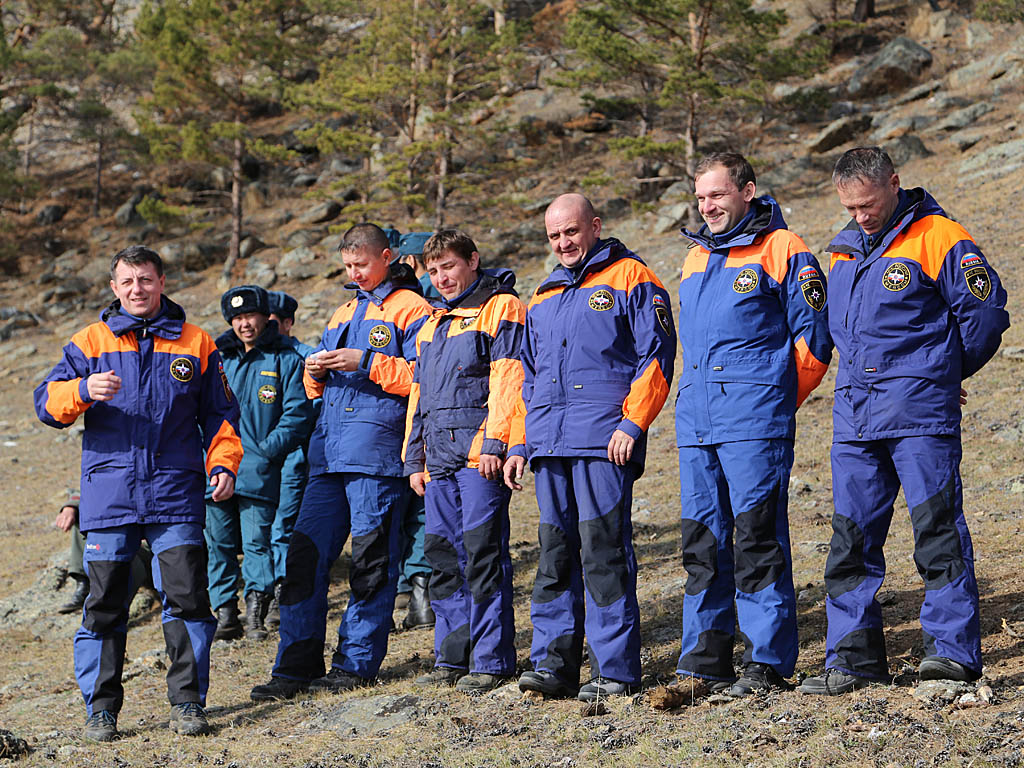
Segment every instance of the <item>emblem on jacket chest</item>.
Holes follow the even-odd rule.
[[[607,290],[601,289],[596,291],[589,297],[588,304],[590,308],[596,311],[606,311],[612,309],[615,303],[614,296]]]
[[[277,398],[277,390],[273,385],[265,384],[260,387],[257,392],[257,395],[260,402],[266,404],[272,404]]]
[[[745,294],[754,290],[758,284],[758,275],[756,271],[750,268],[745,268],[737,276],[733,283],[733,290],[738,293]]]
[[[474,317],[463,317],[460,321],[460,329],[464,330],[472,325],[476,318]]]
[[[900,262],[894,262],[885,269],[882,280],[883,285],[887,290],[896,292],[905,289],[910,283],[911,276],[910,271],[907,266]]]
[[[192,361],[186,358],[177,358],[170,364],[170,371],[172,376],[177,380],[181,382],[189,382],[192,378],[194,374],[194,365]]]
[[[390,330],[386,325],[380,324],[373,327],[369,333],[369,342],[373,347],[380,348],[384,347],[391,341],[392,335]]]

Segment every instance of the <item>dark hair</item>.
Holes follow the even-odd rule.
[[[139,245],[134,245],[125,248],[115,254],[111,260],[110,275],[111,280],[115,279],[115,273],[117,265],[122,262],[131,266],[137,266],[143,264],[153,264],[158,276],[164,276],[162,259],[156,252],[145,246]]]
[[[727,171],[730,179],[738,190],[742,190],[748,183],[756,183],[756,178],[752,166],[741,154],[730,152],[715,152],[703,158],[696,167],[694,174],[695,180],[717,166],[724,167]]]
[[[837,186],[856,180],[860,180],[882,185],[887,184],[895,172],[895,168],[889,155],[879,147],[858,147],[846,151],[836,163],[832,176],[833,183]]]
[[[441,229],[428,239],[423,248],[423,257],[424,264],[441,257],[445,251],[452,251],[468,263],[472,258],[473,253],[477,251],[476,245],[468,235],[458,229]]]
[[[351,227],[345,234],[339,247],[339,251],[353,251],[368,248],[378,253],[382,253],[386,249],[391,247],[387,234],[378,225],[371,223],[360,223]]]

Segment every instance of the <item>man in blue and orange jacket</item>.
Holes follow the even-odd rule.
[[[688,573],[683,605],[682,649],[676,673],[706,681],[704,689],[738,696],[787,686],[798,654],[796,602],[793,583],[787,508],[797,408],[822,379],[831,357],[823,273],[804,242],[787,228],[777,203],[769,196],[756,197],[756,180],[749,162],[736,153],[715,153],[700,161],[695,172],[695,192],[704,224],[697,232],[682,231],[695,245],[685,257],[679,288],[679,324],[683,361],[675,413],[680,470],[683,563]],[[732,664],[736,618],[746,643],[742,672],[738,681]]]
[[[239,408],[229,387],[212,337],[186,320],[182,308],[162,295],[165,283],[160,256],[144,246],[131,246],[112,257],[110,286],[118,299],[102,312],[100,320],[74,335],[64,350],[62,359],[34,392],[38,417],[49,426],[66,429],[85,413],[79,522],[87,537],[84,558],[90,581],[90,592],[74,643],[75,671],[87,708],[86,739],[108,742],[117,736],[116,719],[123,702],[122,674],[129,603],[134,591],[130,573],[133,558],[144,537],[153,551],[153,582],[162,599],[164,635],[170,663],[167,681],[172,731],[192,735],[210,731],[204,708],[209,676],[209,652],[216,624],[208,600],[204,536],[204,478],[209,477],[215,500],[230,498],[242,454],[238,428]]]
[[[504,682],[515,671],[514,624],[508,512],[511,492],[502,481],[502,468],[521,391],[523,376],[519,353],[526,310],[513,289],[516,276],[507,269],[481,270],[475,242],[462,231],[441,229],[424,246],[424,262],[445,303],[426,321],[417,338],[417,360],[410,398],[404,458],[412,487],[426,502],[425,552],[432,568],[430,594],[435,616],[435,670],[417,679],[417,685],[455,684],[457,690],[469,693],[490,690]]]
[[[410,493],[401,457],[408,398],[412,381],[416,334],[432,309],[421,296],[413,271],[402,264],[390,264],[392,256],[386,233],[374,224],[356,224],[344,236],[339,249],[356,296],[334,312],[315,351],[306,358],[304,380],[308,398],[323,397],[323,406],[308,448],[309,479],[289,545],[285,579],[280,598],[280,641],[270,682],[252,688],[251,698],[257,701],[291,698],[304,689],[341,692],[373,681],[386,654],[400,561],[399,520]],[[341,620],[330,670],[325,674],[323,656],[330,570],[351,533],[350,600]]]
[[[636,690],[641,677],[639,615],[636,591],[637,564],[632,542],[632,485],[644,468],[646,432],[668,396],[676,342],[667,293],[653,271],[616,239],[601,239],[601,222],[588,199],[579,194],[556,197],[544,214],[548,241],[560,265],[536,290],[528,306],[521,358],[524,370],[523,406],[514,426],[504,473],[507,485],[517,490],[527,458],[533,468],[540,516],[540,559],[530,608],[534,630],[531,653],[534,669],[521,675],[518,687],[552,696],[576,696],[585,701]],[[589,644],[592,680],[578,688],[584,633]]]
[[[833,535],[825,570],[827,627],[825,675],[805,679],[800,690],[810,694],[842,694],[889,677],[880,605],[875,598],[885,574],[883,549],[898,491],[902,486],[914,530],[915,562],[926,587],[920,615],[926,653],[919,666],[920,679],[976,680],[982,672],[978,595],[972,544],[963,512],[960,464],[961,382],[979,371],[996,351],[1009,324],[1005,293],[995,272],[965,228],[949,218],[925,189],[903,189],[888,154],[876,147],[850,149],[838,160],[833,175],[840,202],[854,218],[830,243],[830,327],[839,355],[834,406],[834,434],[831,454],[834,498]]]

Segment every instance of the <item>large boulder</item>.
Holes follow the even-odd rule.
[[[905,37],[897,37],[890,41],[868,62],[854,73],[848,86],[849,95],[857,97],[870,97],[898,91],[917,82],[920,76],[932,63],[932,54],[921,45]]]
[[[287,278],[295,280],[303,280],[311,278],[317,275],[318,271],[315,252],[307,247],[298,247],[284,254],[278,263],[276,271]]]
[[[300,222],[308,224],[315,224],[327,222],[336,218],[342,212],[342,205],[334,200],[326,200],[319,203],[300,217]]]
[[[872,117],[868,114],[858,114],[839,118],[828,125],[807,144],[809,151],[816,153],[826,152],[834,148],[842,145],[852,140],[858,136],[871,125]]]
[[[42,225],[52,225],[60,221],[68,211],[68,207],[60,204],[48,204],[41,209],[36,215],[36,222]]]

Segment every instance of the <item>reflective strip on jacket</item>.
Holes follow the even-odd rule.
[[[463,467],[477,468],[481,453],[506,457],[514,415],[521,398],[523,371],[519,356],[526,311],[514,290],[515,276],[510,270],[481,270],[479,279],[448,307],[435,310],[418,334],[416,364],[410,397],[404,456],[407,474],[428,470],[431,476],[451,475]]]
[[[915,435],[958,435],[961,421],[960,382],[977,372],[994,355],[1010,320],[1005,308],[1006,294],[994,269],[963,227],[951,220],[924,189],[899,190],[905,204],[890,227],[867,254],[861,228],[852,220],[830,244],[830,329],[839,354],[834,411],[834,441],[879,439]]]
[[[306,397],[303,381],[303,359],[285,336],[280,335],[276,321],[271,320],[248,352],[233,330],[225,331],[215,342],[223,357],[225,371],[240,408],[240,432],[244,453],[235,485],[235,494],[276,503],[279,499],[282,467],[286,458],[296,447],[304,445],[314,426],[316,417],[313,402]],[[213,489],[207,489],[208,498]]]
[[[697,233],[682,232],[696,244],[685,257],[679,288],[679,330],[682,358],[676,413],[677,446],[682,447],[755,439],[794,438],[796,409],[821,380],[831,359],[832,341],[829,334],[825,279],[818,262],[798,235],[788,231],[777,203],[767,195],[754,200],[751,216],[741,230],[716,239],[704,225]]]
[[[358,291],[357,296],[337,309],[329,322],[315,351],[351,348],[364,351],[357,370],[350,372],[330,371],[325,381],[316,381],[306,371],[304,378],[307,397],[323,397],[323,406],[309,445],[308,458],[310,476],[334,471],[398,477],[405,475],[401,456],[408,400],[416,351],[416,336],[432,308],[420,295],[415,278],[408,279],[401,265],[392,265],[392,277],[370,292]]]
[[[184,310],[164,296],[160,315],[147,321],[123,313],[116,301],[101,314],[101,320],[76,333],[64,348],[62,359],[33,393],[37,415],[47,425],[66,429],[84,412],[80,521],[81,531],[133,523],[204,523],[205,515],[204,492],[208,476],[224,470],[236,475],[243,452],[238,432],[239,408],[227,381],[215,342],[204,330],[186,322]],[[120,389],[110,402],[90,401],[86,382],[90,375],[112,370],[123,380]]]
[[[524,372],[523,405],[513,427],[510,455],[534,457],[607,457],[607,446],[617,428],[637,440],[631,459],[640,475],[645,460],[646,432],[666,400],[673,370],[676,336],[667,293],[653,271],[616,239],[599,240],[580,265],[571,271],[559,266],[537,289],[528,306],[521,356]]]

